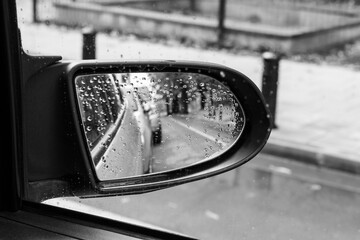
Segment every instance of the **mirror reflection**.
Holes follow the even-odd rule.
[[[75,81],[79,110],[81,116],[83,129],[89,152],[96,170],[97,177],[101,180],[109,180],[171,170],[207,160],[229,148],[242,132],[244,125],[245,117],[237,100],[226,86],[215,79],[202,74],[174,72],[159,72],[155,73],[126,73],[82,75],[76,77]]]

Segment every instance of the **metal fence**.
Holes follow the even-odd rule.
[[[330,18],[325,16],[325,13],[335,13],[339,15],[360,15],[360,0],[193,0],[195,5],[200,5],[210,13],[211,13],[211,17],[218,17],[220,28],[225,19],[236,18],[236,13],[239,19],[250,5],[259,9],[259,13],[261,16],[261,8],[267,11],[274,17],[283,18],[290,12],[293,10],[301,11],[302,10],[324,13],[324,17],[323,22],[328,22]],[[52,21],[56,15],[56,10],[54,7],[54,3],[72,2],[105,5],[115,5],[122,6],[131,4],[137,7],[141,6],[141,4],[148,6],[149,10],[154,10],[152,9],[156,2],[180,2],[185,0],[150,0],[144,1],[134,0],[130,1],[118,0],[32,0],[33,4],[33,9],[32,14],[34,22],[48,21]],[[254,22],[259,21],[259,17],[255,15],[245,20]],[[164,9],[164,11],[171,11],[168,9]],[[242,11],[241,5],[244,6]],[[200,14],[198,12],[193,14]],[[205,14],[204,15],[209,16],[209,14]]]
[[[217,19],[218,25],[218,41],[221,45],[223,34],[227,27],[226,22],[231,24],[231,20],[237,20],[257,24],[269,24],[271,21],[272,27],[280,26],[294,29],[299,28],[310,28],[316,26],[321,28],[323,24],[330,24],[335,25],[342,24],[344,18],[349,17],[359,18],[360,14],[360,0],[186,0],[191,2],[196,5],[192,7],[193,13],[186,12],[187,15],[192,14],[199,14]],[[56,16],[56,11],[54,4],[63,2],[89,4],[109,5],[121,7],[123,0],[38,0],[33,0],[33,22],[53,21]],[[273,116],[273,127],[276,127],[275,119],[276,105],[276,95],[278,79],[279,57],[275,55],[271,57],[264,56],[264,69],[262,90]],[[89,49],[88,45],[92,46],[90,57],[83,56],[83,58],[95,58],[95,44],[93,40],[90,44],[84,41],[84,48]],[[206,11],[200,12],[199,7],[201,4]],[[92,40],[96,37],[92,32],[89,39]],[[160,1],[187,1],[185,0],[157,0]],[[151,7],[148,9],[153,11],[156,9]],[[137,0],[133,0],[133,2],[140,2]],[[155,10],[159,11],[159,7]]]

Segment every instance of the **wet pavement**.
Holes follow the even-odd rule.
[[[190,127],[189,123],[183,119],[183,121],[174,119],[175,117],[164,117],[161,119],[162,123],[162,132],[163,138],[162,143],[154,146],[153,153],[153,167],[152,165],[153,172],[158,172],[187,166],[206,159],[214,153],[220,150],[219,144],[195,131],[202,131],[197,128],[194,129]]]
[[[69,205],[70,202],[80,203],[165,228],[176,231],[202,239],[328,239],[360,239],[360,177],[326,169],[320,169],[313,166],[265,155],[259,155],[256,159],[235,170],[218,176],[168,189],[140,195],[104,198],[100,201],[96,199],[81,200],[76,198],[68,198],[65,203],[59,200],[52,200],[52,204]]]
[[[153,164],[152,168],[154,172],[164,171],[193,164],[205,160],[214,155],[226,150],[235,140],[236,138],[226,131],[227,127],[223,127],[223,129],[219,129],[219,123],[200,120],[189,115],[170,115],[161,118],[163,139],[161,143],[154,145],[153,152]]]

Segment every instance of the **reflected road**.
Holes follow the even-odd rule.
[[[210,157],[214,154],[226,149],[234,140],[230,133],[225,131],[226,127],[221,127],[219,123],[207,121],[206,126],[204,123],[205,120],[201,120],[194,118],[192,118],[188,115],[174,115],[170,117],[164,117],[161,119],[162,125],[162,131],[163,139],[161,144],[154,145],[153,152],[153,172],[165,171],[168,170],[189,165],[203,160]]]

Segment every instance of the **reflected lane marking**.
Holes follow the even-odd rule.
[[[290,175],[292,174],[292,170],[288,168],[279,166],[270,165],[269,168],[271,170],[275,172],[281,173],[283,174]]]
[[[179,125],[196,133],[197,134],[202,136],[216,143],[217,143],[221,144],[221,148],[229,144],[220,140],[197,129],[187,125],[173,118],[168,118],[172,121]]]

